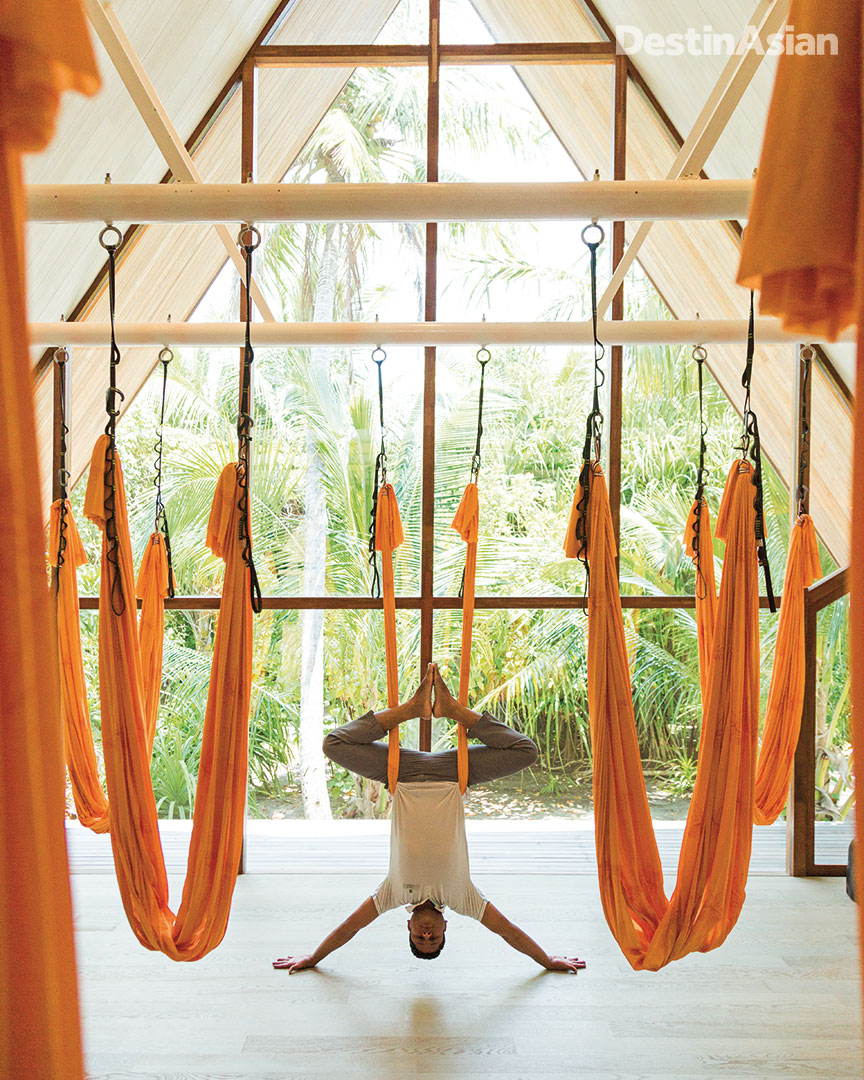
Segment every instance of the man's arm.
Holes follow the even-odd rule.
[[[510,921],[493,905],[487,902],[481,920],[482,924],[503,938],[510,946],[528,956],[545,969],[552,971],[575,972],[586,965],[577,958],[551,957],[526,933]]]
[[[328,955],[351,940],[359,930],[370,924],[379,914],[373,898],[369,896],[350,916],[324,939],[312,954],[304,956],[280,958],[272,963],[275,968],[286,969],[291,973],[301,970],[314,967]]]

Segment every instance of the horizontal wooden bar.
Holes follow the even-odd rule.
[[[263,596],[263,609],[280,610],[381,610],[383,600],[362,595],[335,596]],[[581,595],[533,596],[476,596],[475,607],[479,610],[581,609],[586,607],[586,598]],[[625,596],[621,596],[622,608],[635,610],[690,609],[695,608],[695,597],[691,595],[671,596]],[[165,608],[169,610],[219,610],[220,596],[179,596],[165,599]],[[462,608],[463,602],[459,596],[434,596],[432,600],[432,607],[437,610],[457,610]],[[396,596],[396,607],[405,610],[419,610],[423,604],[420,596]],[[80,610],[98,610],[99,598],[95,596],[79,596]],[[768,597],[760,597],[760,608],[768,609]],[[781,598],[776,600],[779,607]]]
[[[846,877],[847,872],[847,868],[846,864],[827,864],[813,863],[808,869],[808,876]]]
[[[593,341],[591,322],[463,322],[378,323],[370,322],[310,323],[254,322],[251,335],[255,347],[321,347],[340,348],[386,346],[438,347],[455,346],[589,346]],[[598,337],[607,346],[726,344],[743,346],[747,338],[747,320],[662,320],[604,321],[598,324]],[[118,346],[222,348],[240,347],[245,339],[243,322],[120,323],[114,327]],[[43,347],[103,347],[110,337],[109,324],[88,321],[29,324],[30,345]],[[761,344],[792,342],[796,336],[783,329],[779,319],[762,316],[756,320],[756,337]],[[852,340],[847,331],[842,332],[841,340]]]
[[[255,65],[262,68],[329,67],[426,67],[428,63],[428,45],[261,45],[250,54],[250,58]]]
[[[251,57],[256,66],[265,68],[328,67],[427,67],[429,60],[429,45],[261,45],[251,53]],[[537,43],[504,43],[465,45],[440,45],[438,51],[441,64],[463,66],[505,64],[569,64],[613,62],[617,53],[611,42],[541,42]]]
[[[489,45],[440,45],[440,63],[448,65],[524,64],[559,64],[610,63],[615,61],[616,51],[613,42],[592,42],[497,43]]]
[[[165,222],[223,224],[233,222],[397,222],[578,220],[718,220],[747,219],[754,180],[707,180],[690,178],[677,180],[540,182],[335,183],[220,184],[206,183],[130,184],[63,184],[26,186],[27,214],[30,221],[69,222],[73,221],[154,223]]]
[[[806,602],[809,607],[818,611],[846,595],[850,590],[849,575],[849,567],[838,570],[824,577],[815,583],[806,590]]]

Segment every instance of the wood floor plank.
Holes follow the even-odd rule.
[[[770,875],[752,877],[739,924],[719,951],[691,956],[657,973],[631,971],[605,924],[595,878],[584,874],[488,873],[481,886],[500,908],[551,950],[575,952],[589,961],[578,977],[545,973],[475,922],[454,915],[449,921],[446,948],[436,962],[418,961],[408,951],[402,912],[387,913],[315,971],[291,975],[271,969],[272,957],[311,949],[378,881],[377,873],[263,874],[239,878],[224,944],[197,964],[178,964],[139,947],[127,925],[113,877],[88,873],[72,877],[88,1080],[444,1080],[486,1077],[505,1080],[706,1080],[850,1080],[861,1076],[855,912],[838,879],[799,880]],[[183,878],[171,876],[172,895],[178,895]]]

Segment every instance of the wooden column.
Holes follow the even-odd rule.
[[[435,446],[436,347],[425,347],[424,352],[424,378],[422,467],[420,592],[421,596],[420,657],[420,673],[424,672],[428,663],[432,660],[434,619],[433,599],[434,593]],[[440,117],[439,113],[440,101],[440,0],[430,0],[427,118],[427,182],[438,182]],[[437,319],[437,273],[438,223],[427,223],[426,227],[425,306],[424,317],[427,322]],[[431,751],[432,718],[420,719],[419,749]]]
[[[816,716],[816,628],[818,612],[813,605],[809,593],[805,591],[805,692],[800,731],[794,757],[793,771],[787,803],[787,873],[793,876],[807,876],[811,873],[815,858],[815,738]],[[798,470],[802,435],[802,412],[811,417],[811,380],[804,380],[805,365],[801,357],[801,345],[796,350],[795,387],[796,418],[793,425],[794,439],[792,458],[794,472],[791,485],[791,519],[793,523],[797,515]],[[809,454],[803,472],[804,494],[804,509],[809,511]]]
[[[254,182],[257,169],[257,105],[258,73],[254,60],[249,59],[243,64],[241,88],[241,183]],[[238,461],[246,470],[247,494],[251,518],[252,481],[252,460],[251,445],[242,451],[238,444]],[[246,823],[248,815],[248,780],[247,776],[247,795],[244,805],[243,839],[238,874],[246,873],[247,851]],[[240,319],[245,320],[250,313],[251,298],[246,291],[245,282],[241,280],[239,288]],[[250,374],[248,397],[245,403],[246,410],[251,415],[253,410],[254,392],[254,369]],[[243,408],[243,366],[245,350],[241,347],[238,399]]]
[[[611,513],[617,554],[620,552],[621,459],[623,386],[623,346],[611,346],[608,379],[608,484]],[[626,132],[628,57],[623,54],[616,56],[614,64],[613,89],[612,165],[613,180],[626,180]],[[616,220],[612,225],[612,272],[616,269],[623,256],[625,247],[625,222]],[[624,289],[622,284],[611,301],[611,318],[618,321],[624,319]],[[616,564],[620,561],[616,553]]]

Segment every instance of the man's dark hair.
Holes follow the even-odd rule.
[[[412,939],[410,929],[409,931],[409,944],[411,951],[415,957],[429,960],[437,958],[443,949],[445,944],[445,937],[443,934],[441,944],[436,952],[424,952],[418,949]]]

